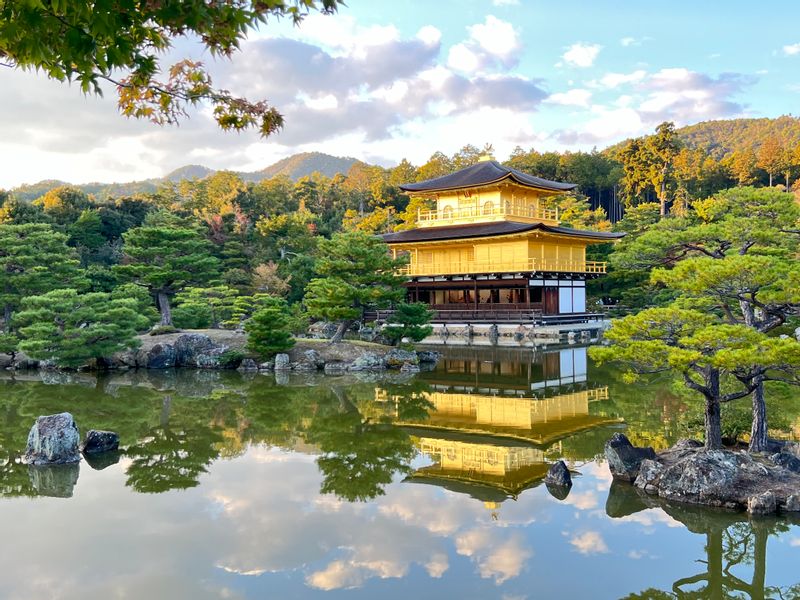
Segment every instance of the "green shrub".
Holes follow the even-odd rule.
[[[236,348],[231,348],[222,353],[219,358],[219,366],[224,369],[237,369],[247,355],[243,350]]]
[[[284,300],[276,298],[271,298],[269,304],[258,310],[245,324],[245,330],[248,336],[247,348],[252,352],[264,358],[268,358],[291,348],[294,344],[291,334],[287,317],[288,307]]]
[[[396,344],[405,337],[416,342],[420,341],[431,334],[433,330],[429,324],[433,314],[429,309],[427,304],[421,303],[402,303],[397,305],[395,312],[387,320],[387,325],[381,333]]]
[[[211,309],[207,305],[192,303],[187,303],[177,306],[172,312],[173,323],[176,327],[186,329],[205,329],[211,327],[213,318]]]

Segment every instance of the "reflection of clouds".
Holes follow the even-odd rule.
[[[499,539],[497,528],[483,528],[472,530],[458,536],[455,541],[457,553],[469,557],[478,565],[479,573],[482,578],[493,578],[498,585],[519,575],[525,563],[533,554],[532,550],[524,545],[521,534],[515,532],[506,540]]]
[[[356,587],[362,584],[364,580],[364,576],[361,570],[351,564],[340,561],[334,561],[327,566],[324,570],[313,573],[306,578],[306,583],[312,587],[327,591],[335,589],[346,589]]]
[[[792,547],[800,547],[800,537],[792,537],[789,542]]]
[[[591,554],[608,553],[609,549],[599,532],[595,531],[587,531],[582,534],[575,536],[570,539],[570,543],[582,554],[587,555]]]
[[[683,528],[683,525],[665,512],[659,508],[649,508],[633,514],[620,517],[611,521],[613,523],[626,522],[638,523],[646,528],[645,533],[653,533],[655,525],[663,525],[673,528]]]
[[[585,491],[587,492],[572,493],[562,502],[574,506],[580,510],[588,510],[596,508],[599,504],[599,499],[595,491]]]

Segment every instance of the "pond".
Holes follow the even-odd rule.
[[[616,431],[624,430],[635,443],[663,447],[686,435],[690,402],[665,379],[627,386],[615,370],[593,366],[581,346],[545,350],[459,347],[442,349],[445,356],[435,370],[417,375],[301,376],[281,377],[205,371],[132,372],[96,377],[90,374],[23,373],[2,375],[0,382],[0,597],[8,599],[53,598],[65,599],[110,598],[228,599],[342,597],[409,598],[800,598],[800,523],[774,519],[748,520],[745,515],[643,501],[629,486],[613,484],[602,456],[603,443]],[[70,410],[81,429],[110,429],[121,433],[122,453],[70,467],[35,469],[18,464],[29,428],[37,415]],[[548,465],[562,457],[577,474],[567,496],[541,483]],[[800,415],[788,402],[781,415],[787,437],[795,435]]]

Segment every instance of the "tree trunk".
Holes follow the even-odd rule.
[[[769,187],[772,187],[773,185],[773,174],[771,173],[769,173]]]
[[[169,297],[166,293],[160,291],[157,295],[157,302],[161,317],[160,325],[164,326],[172,326],[172,318]]]
[[[344,320],[339,323],[337,330],[331,339],[331,344],[338,343],[342,341],[344,335],[349,328],[353,322],[352,320]]]
[[[789,186],[790,180],[790,173],[788,172],[785,173],[786,185],[786,192],[789,192],[790,190]]]
[[[707,399],[705,409],[705,450],[722,449],[722,443],[720,404],[718,400]]]
[[[666,214],[666,194],[665,181],[661,182],[659,197],[660,203],[660,216],[665,218]]]
[[[11,321],[11,313],[12,313],[10,304],[6,304],[4,307],[4,329],[5,333],[10,333]]]
[[[764,393],[764,382],[762,376],[758,376],[754,381],[755,389],[752,395],[752,414],[751,437],[749,447],[749,452],[766,452],[768,447],[768,424]]]
[[[722,448],[721,413],[721,408],[719,400],[720,396],[720,378],[718,369],[709,368],[706,374],[707,387],[709,392],[706,397],[705,412],[705,448],[709,450]]]

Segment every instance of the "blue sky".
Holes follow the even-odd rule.
[[[254,99],[267,98],[286,115],[286,127],[278,136],[262,142],[253,134],[225,134],[216,130],[207,109],[200,109],[179,127],[159,128],[148,123],[129,121],[117,115],[113,89],[103,99],[82,97],[78,90],[24,72],[0,71],[0,150],[7,159],[0,173],[0,188],[50,177],[79,183],[92,180],[119,181],[158,176],[189,162],[217,168],[258,169],[294,152],[316,150],[391,165],[405,157],[419,165],[436,150],[452,153],[465,144],[492,143],[501,160],[516,146],[560,151],[601,147],[648,132],[665,119],[683,125],[710,119],[791,114],[800,99],[800,5],[792,2],[621,2],[498,0],[400,2],[351,0],[336,16],[311,16],[298,29],[285,22],[271,23],[252,35],[232,61],[213,62],[188,41],[177,45],[174,58],[189,54],[208,61],[216,83]]]

